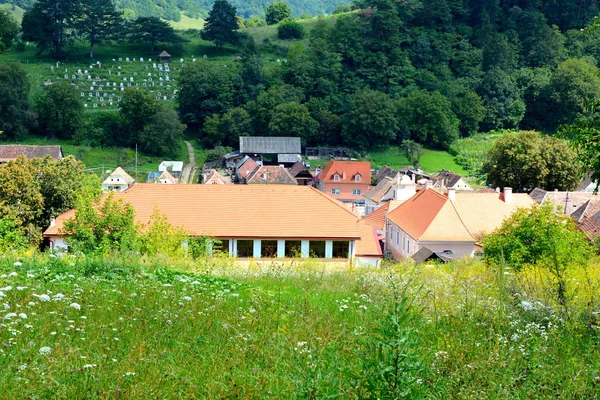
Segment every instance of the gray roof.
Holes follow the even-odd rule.
[[[0,145],[0,162],[7,162],[16,159],[21,155],[28,159],[37,158],[43,158],[50,155],[52,158],[59,159],[63,158],[63,154],[61,146],[55,145],[48,146],[26,145]]]
[[[299,161],[301,161],[302,158],[301,158],[300,154],[278,154],[278,163],[295,163]]]
[[[426,247],[422,247],[420,250],[415,253],[412,257],[413,260],[418,263],[422,263],[429,260],[440,260],[444,262],[449,262],[458,258],[451,250],[447,250],[440,252],[434,252]]]
[[[239,138],[240,148],[240,152],[244,154],[301,154],[301,141],[299,137],[256,137],[242,136]]]

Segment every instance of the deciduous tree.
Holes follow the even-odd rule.
[[[82,3],[82,18],[77,21],[77,30],[80,36],[88,40],[90,48],[90,58],[94,58],[94,47],[105,42],[117,37],[118,33],[122,32],[123,28],[121,13],[116,10],[113,0],[87,0]]]
[[[36,118],[35,114],[29,109],[29,99],[30,83],[25,70],[20,64],[12,63],[0,63],[0,95],[0,131],[3,131],[3,136],[13,139],[18,139],[27,134],[29,129],[35,124]]]
[[[289,6],[285,3],[281,1],[278,1],[268,6],[265,13],[266,17],[266,21],[268,25],[273,25],[279,23],[279,22],[291,17],[291,10]]]
[[[11,47],[13,41],[16,37],[19,32],[19,27],[16,21],[8,11],[4,9],[0,9],[0,52],[1,52]]]
[[[131,42],[140,42],[149,44],[153,53],[155,51],[158,43],[169,43],[175,45],[180,45],[187,41],[177,34],[168,22],[164,21],[156,17],[141,17],[131,22],[129,29],[129,37]]]
[[[42,134],[46,134],[56,138],[63,138],[67,139],[72,138],[75,134],[83,125],[83,112],[84,108],[79,96],[79,92],[72,85],[65,83],[55,83],[46,87],[36,102],[35,107],[39,117],[40,130]]]
[[[563,140],[555,137],[545,136],[533,131],[524,131],[518,133],[508,134],[497,140],[493,147],[489,152],[483,168],[488,175],[488,182],[497,187],[510,187],[519,192],[528,192],[537,187],[548,190],[573,190],[577,186],[579,171],[576,161],[576,155]]]

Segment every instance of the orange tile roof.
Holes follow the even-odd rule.
[[[389,210],[389,212],[394,210],[405,201],[390,200],[373,212],[362,219],[363,222],[379,230],[385,230],[385,218]]]
[[[368,225],[360,221],[359,220],[358,224],[361,234],[361,239],[356,242],[355,254],[357,257],[366,256],[377,257],[381,257],[382,255],[381,247],[377,238],[377,233],[374,227]]]
[[[244,163],[237,168],[237,172],[245,179],[249,174],[259,167],[257,163],[251,158],[248,158]]]
[[[122,199],[132,205],[136,212],[135,221],[139,224],[147,224],[156,206],[167,217],[168,221],[175,226],[182,227],[192,235],[204,235],[223,238],[256,238],[356,240],[362,236],[355,215],[347,209],[321,192],[311,187],[290,185],[170,185],[136,184],[125,191],[113,194],[115,199]],[[70,210],[57,218],[54,226],[46,229],[45,236],[60,236],[64,221],[74,216],[74,211]]]
[[[318,176],[321,181],[328,182],[344,183],[345,182],[354,182],[354,177],[358,174],[362,175],[361,182],[370,182],[371,176],[371,166],[370,162],[342,161],[330,160],[330,161]],[[340,181],[334,181],[333,177],[337,172],[340,176]],[[345,174],[345,180],[344,177],[344,172]]]
[[[459,216],[452,203],[444,196],[431,189],[418,193],[394,210],[388,213],[388,219],[397,225],[412,237],[417,240],[424,241],[438,241],[475,242],[475,238],[471,235]]]
[[[204,183],[211,182],[209,181],[213,180],[223,183],[221,184],[226,184],[226,182],[225,180],[219,173],[216,169],[212,169],[207,175],[205,180]]]
[[[477,238],[486,233],[490,233],[501,225],[503,221],[519,208],[532,206],[535,202],[529,195],[513,193],[511,202],[505,203],[503,193],[488,193],[456,192],[456,201],[452,202],[445,196],[430,189],[421,192],[407,201],[395,211],[388,213],[388,218],[404,230],[415,239],[424,240],[458,240],[458,238],[465,238],[467,234],[473,237]]]

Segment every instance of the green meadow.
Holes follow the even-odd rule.
[[[30,255],[2,258],[0,268],[0,398],[174,398],[266,398],[479,399],[486,398],[535,399],[555,398],[574,399],[593,398],[599,394],[600,366],[598,345],[598,264],[569,271],[568,304],[561,306],[556,303],[551,278],[543,270],[512,271],[491,269],[478,261],[464,260],[445,265],[386,265],[382,269],[334,271],[312,261],[237,267],[228,259],[200,260],[142,259],[134,255],[102,259],[79,256]]]

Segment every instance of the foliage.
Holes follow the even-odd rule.
[[[85,254],[104,254],[132,250],[137,248],[139,237],[138,227],[134,223],[135,212],[132,206],[120,199],[114,199],[114,192],[96,202],[84,201],[79,202],[74,218],[64,222],[64,232],[68,243],[73,252],[81,252]]]
[[[577,161],[581,168],[582,172],[589,174],[593,182],[600,182],[600,159],[597,154],[600,154],[600,105],[596,103],[584,116],[574,123],[570,125],[563,126],[560,132],[563,136],[569,139],[572,147],[577,155]]]
[[[483,241],[484,253],[484,259],[489,263],[501,267],[506,264],[514,269],[519,270],[532,265],[539,265],[547,268],[556,280],[556,294],[560,304],[565,305],[567,300],[566,285],[566,271],[570,266],[585,265],[593,253],[593,249],[583,233],[577,229],[575,221],[568,216],[556,211],[552,203],[536,205],[529,209],[519,209],[492,234],[485,237]]]
[[[30,110],[29,103],[29,93],[31,85],[28,79],[26,71],[21,65],[14,63],[0,63],[0,93],[3,93],[0,97],[0,130],[4,134],[1,136],[13,139],[18,139],[23,137],[31,126],[35,124],[35,114]]]
[[[140,17],[130,23],[128,31],[129,40],[133,42],[140,42],[150,44],[150,51],[154,52],[159,43],[168,43],[181,46],[186,40],[176,33],[175,31],[167,22],[163,21],[156,17]]]
[[[203,129],[204,139],[204,143],[208,146],[212,147],[225,146],[237,147],[239,144],[239,136],[251,136],[252,130],[252,121],[248,112],[242,108],[234,108],[226,112],[221,118],[218,114],[206,118],[205,124]]]
[[[236,17],[236,9],[226,0],[216,0],[210,12],[203,30],[201,34],[202,39],[214,42],[216,47],[219,48],[228,43],[233,44],[237,44],[239,40],[237,32],[238,28],[238,23]]]
[[[290,21],[284,21],[279,23],[277,27],[277,34],[278,38],[283,40],[290,39],[303,39],[305,35],[305,31],[303,25],[297,22],[289,20]]]
[[[181,228],[175,227],[169,223],[166,216],[161,213],[159,209],[155,207],[154,211],[151,216],[148,224],[140,227],[142,234],[140,237],[140,249],[141,253],[149,256],[160,255],[172,257],[181,257],[186,253],[182,243],[186,240],[186,232]]]
[[[94,59],[94,46],[113,39],[117,39],[119,35],[124,29],[122,22],[121,13],[117,12],[113,0],[86,0],[82,5],[82,17],[77,23],[76,27],[80,36],[88,40],[90,44],[90,58]]]
[[[83,170],[83,164],[77,161],[72,156],[57,160],[49,157],[29,160],[19,156],[18,160],[8,162],[0,167],[0,182],[2,186],[0,190],[0,217],[9,216],[21,230],[25,230],[31,243],[36,244],[42,230],[49,226],[51,217],[56,216],[74,207],[79,193],[83,190],[86,181]]]
[[[0,220],[0,254],[5,254],[12,251],[17,251],[26,249],[28,245],[27,239],[20,228],[17,226],[16,221],[8,216],[3,216]]]
[[[277,105],[273,111],[272,117],[269,123],[269,130],[273,136],[293,136],[300,137],[304,145],[310,143],[318,128],[318,124],[311,116],[307,106],[296,102],[290,102]]]
[[[455,156],[455,161],[473,175],[479,175],[483,174],[483,167],[489,151],[491,150],[497,138],[503,136],[503,134],[493,131],[488,134],[478,134],[471,137],[462,138],[454,142],[450,147],[448,151]]]
[[[72,138],[83,125],[83,105],[80,99],[79,92],[70,84],[60,82],[47,86],[35,105],[39,121],[39,131],[54,138],[60,138],[67,139]]]
[[[286,3],[281,1],[276,2],[271,4],[266,8],[265,18],[268,25],[273,25],[277,24],[282,21],[291,17],[291,9]]]
[[[192,131],[197,131],[203,126],[205,118],[211,115],[225,112],[234,106],[234,101],[236,94],[235,80],[237,76],[236,68],[223,68],[210,62],[200,61],[195,63],[186,65],[181,74],[179,83],[181,88],[178,98],[179,106],[179,111],[182,121],[188,125]]]
[[[16,37],[19,32],[19,27],[17,23],[10,13],[6,10],[0,8],[0,52],[1,52],[11,47],[13,41]]]
[[[82,13],[82,3],[78,0],[38,0],[31,9],[24,14],[22,23],[23,39],[36,43],[39,55],[46,50],[50,50],[53,56],[59,58],[64,58],[66,55],[66,48],[72,41],[76,35],[75,26]]]
[[[398,102],[398,109],[397,113],[403,127],[406,132],[403,137],[412,139],[421,143],[425,143],[429,144],[435,148],[447,149],[454,140],[458,139],[458,133],[459,121],[453,112],[451,107],[451,103],[439,92],[430,93],[423,91],[416,91],[406,97]]]
[[[394,141],[398,128],[398,121],[395,115],[395,107],[393,102],[389,96],[384,93],[373,91],[364,91],[354,97],[350,104],[350,110],[345,121],[344,126],[343,136],[346,142],[351,144],[358,148],[372,148],[378,145],[384,145]]]
[[[562,139],[542,135],[533,131],[524,131],[516,134],[508,134],[497,140],[489,153],[483,168],[488,175],[488,182],[497,187],[510,187],[519,192],[528,192],[537,187],[548,190],[574,190],[578,184],[578,168],[576,162],[576,155]]]
[[[405,139],[402,143],[402,149],[404,150],[405,154],[411,165],[415,167],[415,168],[419,168],[420,164],[419,164],[421,156],[423,155],[423,147],[419,144],[414,141],[409,139]]]
[[[179,121],[178,114],[173,110],[161,104],[155,113],[147,122],[139,137],[139,142],[140,150],[149,155],[163,156],[169,158],[177,158],[179,155],[184,133],[186,126]]]

